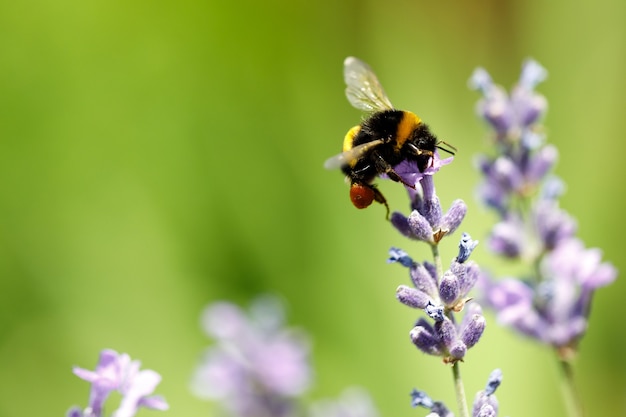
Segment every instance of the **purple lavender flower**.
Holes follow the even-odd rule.
[[[483,99],[478,102],[477,111],[491,126],[494,130],[498,141],[508,141],[515,142],[520,141],[531,147],[536,144],[537,139],[530,128],[544,115],[547,108],[547,103],[544,97],[534,92],[534,87],[548,76],[546,70],[533,60],[528,60],[523,63],[521,77],[509,96],[502,87],[494,84],[489,74],[482,68],[476,69],[470,80],[469,84],[472,89],[479,90],[483,95]]]
[[[486,290],[487,300],[492,307],[496,309],[499,322],[510,326],[527,335],[561,350],[573,348],[586,331],[592,295],[596,289],[610,284],[616,277],[617,271],[610,263],[601,263],[601,252],[596,249],[586,249],[578,239],[571,239],[562,243],[544,258],[540,266],[542,280],[536,283],[532,283],[511,279],[488,283]]]
[[[356,388],[349,388],[344,391],[337,400],[323,400],[315,402],[310,408],[310,417],[378,417],[379,415],[369,394],[364,390]]]
[[[520,79],[510,95],[494,83],[484,69],[476,69],[469,83],[484,95],[477,105],[478,113],[494,130],[498,154],[491,156],[480,156],[478,166],[485,179],[478,193],[484,203],[496,211],[501,218],[491,230],[488,246],[497,255],[525,262],[532,267],[524,280],[511,278],[492,282],[486,275],[481,282],[487,303],[496,310],[499,322],[511,326],[522,333],[554,347],[561,353],[569,355],[586,331],[592,295],[596,288],[610,284],[618,274],[611,264],[601,262],[601,255],[598,249],[587,249],[575,236],[577,226],[575,220],[558,206],[558,200],[564,189],[562,181],[550,174],[558,157],[557,148],[544,142],[539,123],[547,107],[546,99],[534,91],[534,87],[546,78],[546,71],[534,61],[526,61]]]
[[[402,234],[412,239],[426,242],[432,245],[436,244],[446,235],[452,234],[460,225],[467,211],[465,203],[461,200],[454,201],[448,211],[444,215],[439,199],[436,195],[433,176],[442,166],[452,162],[452,157],[442,160],[435,151],[432,166],[423,172],[419,171],[416,164],[409,161],[402,162],[394,168],[407,184],[415,184],[415,188],[406,187],[410,197],[412,213],[407,217],[397,211],[392,214],[391,221],[395,228]]]
[[[473,302],[467,309],[463,319],[458,325],[449,317],[452,313],[462,311],[470,299],[468,294],[477,282],[480,274],[478,266],[468,258],[478,242],[472,240],[468,234],[464,233],[459,245],[459,254],[452,262],[450,267],[438,281],[435,268],[426,264],[419,264],[408,257],[404,251],[394,248],[390,251],[390,262],[397,262],[408,268],[414,287],[401,285],[397,288],[396,297],[402,303],[410,307],[424,310],[429,317],[435,321],[433,326],[425,318],[420,318],[410,333],[411,340],[420,351],[431,355],[440,356],[448,363],[453,363],[464,358],[466,351],[477,343],[485,329],[485,321],[479,305]]]
[[[472,414],[473,417],[496,417],[498,413],[499,405],[497,400],[494,394],[496,390],[502,382],[502,373],[499,369],[495,369],[490,375],[487,383],[485,389],[477,393],[474,400]]]
[[[88,408],[83,411],[77,408],[73,408],[68,412],[68,416],[75,417],[103,417],[103,406],[111,392],[118,391],[122,396],[121,404],[113,414],[114,417],[131,417],[135,415],[139,407],[144,407],[159,410],[166,410],[170,407],[161,396],[150,396],[162,378],[153,370],[140,370],[140,361],[131,361],[128,354],[120,354],[110,349],[106,349],[101,352],[99,361],[94,372],[75,366],[73,370],[74,374],[92,384]]]
[[[200,397],[219,400],[227,411],[234,416],[286,416],[292,413],[295,403],[294,398],[301,394],[308,388],[311,381],[311,372],[308,361],[309,349],[308,344],[303,335],[296,331],[283,328],[283,318],[282,309],[276,299],[261,298],[253,305],[249,316],[235,305],[227,302],[219,302],[209,306],[203,314],[203,323],[206,331],[217,343],[207,350],[195,373],[192,384],[193,391]]]

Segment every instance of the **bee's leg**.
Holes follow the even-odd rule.
[[[405,182],[395,171],[392,166],[385,161],[378,153],[374,151],[373,153],[376,157],[375,163],[378,170],[384,172],[392,181],[399,182],[411,188],[415,189],[415,185]]]
[[[381,192],[374,185],[370,185],[370,186],[374,193],[374,200],[381,204],[383,204],[386,208],[386,219],[389,220],[390,210],[389,206],[385,198]]]

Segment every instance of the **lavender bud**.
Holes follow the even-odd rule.
[[[480,408],[474,411],[473,412],[473,417],[497,417],[497,410],[493,408],[490,404],[482,404]]]
[[[423,203],[420,212],[428,221],[432,228],[436,228],[441,222],[442,210],[439,199],[435,193],[435,189],[434,185],[433,176],[429,175],[424,177],[420,182],[423,192]]]
[[[449,351],[451,358],[446,360],[449,362],[457,361],[458,360],[463,359],[467,352],[468,347],[461,341],[457,340],[455,344],[449,349]]]
[[[574,219],[569,216],[566,212],[560,209],[555,201],[551,200],[540,200],[535,206],[533,212],[533,216],[539,237],[540,237],[544,247],[548,249],[553,249],[561,242],[573,237],[576,231],[576,223]]]
[[[498,368],[490,374],[485,390],[478,392],[475,397],[472,415],[475,417],[487,417],[496,416],[498,411],[499,405],[494,393],[497,388],[500,384],[502,380],[502,373]]]
[[[438,338],[425,327],[418,325],[413,328],[410,332],[410,337],[414,345],[421,351],[427,354],[437,356],[441,356],[442,353],[439,346],[439,342]]]
[[[434,401],[424,392],[418,390],[414,388],[410,393],[411,399],[411,404],[414,408],[419,406],[424,408],[431,409],[434,403]]]
[[[393,226],[403,235],[409,238],[414,239],[415,237],[412,232],[412,230],[408,223],[408,218],[402,214],[398,212],[393,212],[390,221]]]
[[[392,247],[389,251],[389,257],[387,261],[388,263],[392,263],[397,262],[404,266],[408,268],[412,267],[414,263],[411,257],[404,251],[398,248]]]
[[[447,234],[452,234],[459,227],[463,220],[466,214],[467,210],[467,206],[463,200],[459,199],[452,202],[450,209],[446,213],[441,219],[440,228],[446,231]]]
[[[485,390],[486,395],[490,395],[494,394],[496,390],[500,385],[503,377],[501,369],[496,369],[491,372],[486,385]]]
[[[492,251],[503,256],[510,258],[515,258],[520,256],[524,243],[523,240],[524,233],[523,226],[518,219],[513,218],[498,223],[493,227],[489,242],[489,245]]]
[[[451,271],[446,271],[443,276],[440,283],[439,288],[439,292],[441,300],[449,307],[455,304],[459,297],[459,281],[457,277]]]
[[[75,406],[71,408],[70,409],[66,414],[66,417],[83,417],[83,415],[82,411],[79,407]]]
[[[558,151],[556,147],[552,145],[546,145],[537,151],[530,160],[525,172],[525,176],[528,182],[534,184],[542,181],[555,164],[558,158]]]
[[[522,65],[522,69],[519,81],[518,82],[519,86],[528,90],[532,90],[540,83],[544,81],[547,77],[547,70],[536,61],[532,59],[526,59]]]
[[[473,314],[471,318],[467,324],[463,329],[461,333],[460,338],[468,348],[472,347],[478,342],[484,331],[486,324],[485,318],[480,314]]]
[[[435,323],[435,330],[441,341],[446,347],[449,350],[456,345],[457,339],[457,332],[455,326],[452,321],[444,317],[444,319]]]
[[[407,222],[415,239],[426,242],[433,242],[433,230],[431,225],[427,219],[421,214],[418,211],[414,210],[410,215]]]
[[[523,183],[523,176],[514,162],[509,158],[505,156],[499,156],[492,165],[489,175],[495,182],[499,184],[506,190],[510,191],[519,189]]]
[[[436,297],[437,291],[436,279],[427,268],[423,265],[416,263],[410,268],[410,274],[412,282],[417,289],[431,296],[432,297]]]
[[[456,259],[457,262],[462,263],[466,261],[469,257],[479,242],[476,240],[472,240],[470,235],[467,233],[463,233],[459,245],[459,254]]]
[[[410,307],[419,309],[423,309],[427,307],[431,302],[431,298],[425,293],[414,288],[411,288],[404,285],[400,285],[396,291],[396,298],[403,304]]]

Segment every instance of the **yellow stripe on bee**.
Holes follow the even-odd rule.
[[[420,118],[412,112],[404,111],[403,116],[398,125],[396,133],[396,142],[395,147],[396,151],[399,151],[407,140],[408,140],[413,132],[418,126],[421,122]]]
[[[353,141],[356,136],[360,130],[362,126],[358,125],[350,129],[347,133],[344,138],[343,145],[343,152],[345,152],[353,148]]]

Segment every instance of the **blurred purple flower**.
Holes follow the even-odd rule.
[[[529,278],[492,281],[485,275],[481,282],[488,304],[495,309],[500,322],[511,326],[520,332],[557,348],[562,352],[573,349],[586,331],[592,295],[595,289],[609,284],[617,277],[617,270],[610,264],[601,262],[600,250],[587,248],[575,237],[577,226],[575,220],[559,206],[557,200],[565,189],[562,181],[549,174],[558,159],[558,151],[553,145],[545,144],[538,123],[548,107],[545,98],[534,91],[535,86],[546,78],[546,70],[530,59],[524,64],[518,84],[509,95],[500,87],[495,85],[484,69],[477,69],[470,80],[472,87],[481,91],[483,95],[477,106],[479,115],[490,124],[496,134],[497,152],[493,157],[481,156],[478,160],[478,167],[485,178],[478,195],[487,206],[496,210],[501,218],[491,230],[488,247],[495,253],[507,258],[523,261],[534,266]]]
[[[92,384],[88,406],[84,411],[74,408],[68,412],[68,416],[77,417],[103,417],[103,406],[109,395],[116,390],[122,397],[120,407],[112,413],[113,417],[131,417],[135,415],[139,407],[144,407],[159,410],[166,410],[170,407],[161,396],[150,396],[162,378],[153,370],[140,370],[140,361],[132,361],[127,353],[121,354],[109,349],[105,349],[100,354],[100,358],[95,370],[93,371],[77,367],[73,367],[74,374]]]
[[[475,417],[496,417],[498,413],[499,405],[497,400],[494,394],[496,390],[502,382],[502,373],[499,369],[495,369],[489,376],[485,389],[478,392],[475,397],[473,405],[472,416]]]
[[[251,313],[247,314],[234,304],[223,302],[219,302],[209,306],[203,314],[202,321],[206,332],[215,339],[216,344],[208,349],[195,372],[192,384],[193,391],[200,397],[219,400],[227,411],[236,416],[285,416],[290,414],[295,404],[294,398],[301,394],[309,387],[311,380],[311,370],[309,366],[309,347],[304,335],[296,331],[283,328],[283,314],[281,306],[276,299],[265,297],[257,300],[251,308]]]
[[[310,408],[310,417],[378,417],[379,415],[369,394],[364,390],[356,388],[349,388],[344,391],[337,400],[323,400],[315,402]]]
[[[535,138],[525,137],[532,133],[529,129],[544,115],[547,108],[547,102],[544,97],[534,91],[535,86],[547,78],[547,71],[534,60],[528,60],[523,63],[520,79],[509,95],[502,87],[493,83],[492,79],[485,69],[479,68],[475,70],[469,82],[470,87],[481,92],[484,97],[477,103],[477,113],[489,123],[496,133],[498,141],[510,141],[525,140],[529,143],[536,143]]]

